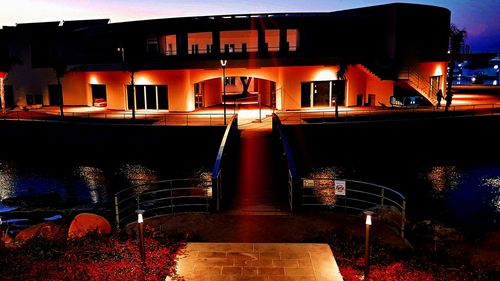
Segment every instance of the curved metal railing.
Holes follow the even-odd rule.
[[[145,210],[145,217],[150,218],[168,214],[183,213],[205,213],[209,211],[212,195],[212,184],[211,179],[190,178],[186,179],[175,179],[159,181],[142,184],[127,188],[116,193],[114,197],[115,211],[115,220],[117,228],[135,221],[136,217],[135,211],[139,209]]]
[[[302,178],[302,200],[301,204],[303,209],[336,210],[340,209],[346,211],[350,210],[359,211],[363,211],[373,209],[384,209],[384,207],[395,207],[399,213],[400,220],[396,221],[400,227],[401,236],[403,237],[405,228],[406,218],[406,199],[404,195],[397,191],[388,187],[373,183],[363,181],[335,178]]]

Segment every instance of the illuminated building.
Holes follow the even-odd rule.
[[[105,106],[109,109],[129,110],[134,106],[139,110],[165,110],[185,112],[221,104],[223,88],[220,59],[227,60],[225,86],[229,102],[235,100],[256,101],[259,94],[263,105],[280,110],[289,110],[333,107],[336,101],[341,107],[389,105],[392,96],[419,96],[433,104],[436,91],[445,88],[450,11],[444,8],[424,5],[396,3],[342,11],[319,13],[297,13],[251,14],[173,18],[117,23],[111,23],[107,20],[72,21],[20,24],[0,30],[1,42],[10,56],[19,57],[23,63],[11,67],[5,91],[9,102],[19,105],[42,104],[46,106],[58,104],[62,92],[64,105]],[[53,67],[57,62],[64,65],[68,71],[61,80],[62,89],[57,85]],[[345,80],[336,79],[339,65],[348,65]],[[130,86],[133,71],[135,90]]]

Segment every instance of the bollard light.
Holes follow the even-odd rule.
[[[365,243],[365,263],[364,276],[364,280],[368,280],[369,276],[369,270],[370,244],[370,227],[372,224],[372,220],[373,212],[371,211],[365,211],[364,214],[366,215],[365,226],[366,224]]]
[[[144,224],[143,215],[145,211],[140,209],[138,209],[137,211],[136,209],[138,228],[139,232],[140,244],[139,243],[141,258],[142,265],[144,268],[145,264],[145,255],[144,236]]]

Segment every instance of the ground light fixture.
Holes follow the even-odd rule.
[[[227,60],[220,60],[221,65],[223,73],[223,99],[224,117],[224,125],[226,125],[226,85],[225,70],[227,62]]]
[[[365,211],[364,213],[366,217],[365,224],[366,228],[365,237],[365,261],[364,276],[364,280],[369,280],[369,269],[370,263],[369,265],[370,249],[370,228],[372,224],[372,217],[374,213],[371,211]]]
[[[145,266],[145,256],[144,237],[144,224],[143,215],[145,211],[140,209],[139,209],[134,212],[137,214],[137,220],[139,233],[140,243],[139,245],[141,258],[141,262],[143,267]]]

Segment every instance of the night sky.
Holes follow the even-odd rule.
[[[107,18],[114,22],[159,18],[191,16],[251,13],[288,12],[313,12],[334,11],[360,7],[391,3],[390,1],[370,0],[317,0],[313,1],[295,0],[277,0],[273,1],[251,0],[182,0],[178,1],[166,0],[17,0],[15,1],[3,1],[0,11],[0,26],[7,25],[13,26],[17,23],[84,19]],[[416,3],[440,6],[450,9],[452,13],[452,21],[460,28],[465,28],[469,34],[466,41],[471,47],[471,52],[500,52],[500,0],[451,0],[403,1],[398,2]]]

